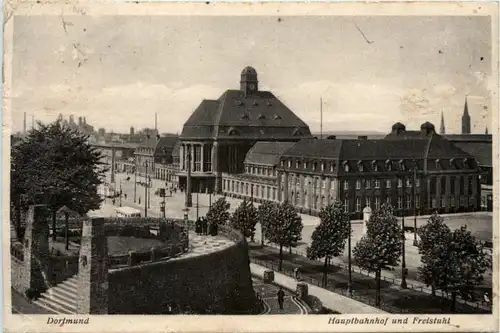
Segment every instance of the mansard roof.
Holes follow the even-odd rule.
[[[185,123],[181,135],[181,139],[235,139],[274,140],[311,137],[310,128],[272,93],[267,91],[257,91],[248,95],[239,90],[228,90],[217,100],[203,100]]]
[[[270,166],[275,166],[279,163],[280,157],[284,152],[292,147],[296,143],[292,142],[268,142],[262,141],[256,143],[248,152],[244,163],[249,164],[265,165]]]

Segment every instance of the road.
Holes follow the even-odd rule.
[[[383,281],[381,282],[382,294],[381,298],[384,310],[395,313],[407,312],[412,313],[434,313],[438,314],[449,313],[450,305],[450,301],[442,298],[433,296],[419,291],[407,289],[402,289],[398,286]],[[301,256],[285,254],[283,264],[284,271],[292,272],[297,266],[300,270],[305,282],[314,284],[321,283],[323,276],[323,264],[319,262],[310,260]],[[352,271],[352,286],[355,296],[362,298],[364,302],[374,304],[375,300],[376,286],[375,279]],[[328,277],[328,285],[327,289],[339,293],[343,293],[346,291],[348,282],[348,272],[342,268],[336,267],[330,267]],[[250,258],[273,264],[277,271],[279,261],[279,254],[278,250],[268,247],[261,248],[260,246],[252,245],[250,252]],[[457,303],[457,312],[464,313],[483,313],[486,311],[476,310],[469,306]]]

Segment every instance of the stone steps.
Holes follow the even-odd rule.
[[[41,295],[42,296],[33,302],[43,308],[56,314],[77,314],[78,283],[78,276],[76,275],[67,280],[49,289]]]

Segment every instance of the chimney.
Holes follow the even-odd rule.
[[[428,136],[433,134],[434,132],[435,134],[435,128],[433,124],[429,122],[426,122],[421,125],[421,131],[423,135]]]
[[[367,136],[358,136],[358,139],[361,140],[367,140]]]

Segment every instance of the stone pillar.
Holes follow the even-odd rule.
[[[299,196],[300,200],[298,204],[299,206],[304,207],[305,202],[304,197],[304,175],[300,174],[302,175],[299,175],[299,180],[300,184],[299,187],[299,191],[300,195]]]
[[[25,233],[24,238],[24,263],[25,273],[21,278],[20,284],[24,292],[30,288],[38,292],[42,292],[49,288],[48,282],[49,278],[49,230],[50,210],[44,205],[35,205],[29,207]]]
[[[200,171],[203,172],[205,171],[204,166],[204,148],[205,144],[203,142],[201,145],[201,151],[200,156],[201,158]]]
[[[107,242],[105,234],[103,218],[93,218],[83,222],[82,237],[80,251],[78,280],[79,290],[77,304],[77,314],[107,314],[108,310],[108,265]]]
[[[111,154],[111,183],[114,183],[115,181],[115,166],[116,150],[113,148],[112,147]]]
[[[285,171],[284,173],[283,188],[283,202],[288,201],[289,199],[289,185],[288,172]]]
[[[282,174],[283,173],[279,172],[277,174],[277,188],[276,186],[277,194],[277,198],[276,196],[277,201],[281,203],[282,201],[282,187],[283,189],[282,180]]]
[[[297,298],[302,299],[303,299],[308,296],[308,284],[303,282],[298,282],[296,286],[296,294]]]
[[[330,177],[326,177],[324,181],[326,182],[325,187],[324,193],[326,205],[330,205],[331,204],[330,199],[331,185],[332,182]]]
[[[180,147],[179,159],[180,169],[181,171],[185,169],[184,166],[184,144],[181,144]]]
[[[191,166],[191,170],[192,172],[195,171],[195,146],[196,145],[192,144],[190,146],[190,156]]]
[[[216,140],[213,145],[212,156],[212,169],[216,176],[215,183],[215,192],[220,194],[221,190],[221,175],[219,169],[219,156],[218,158],[219,152],[219,144]]]
[[[309,209],[312,209],[313,190],[313,181],[312,177],[308,177],[308,205],[307,205]]]
[[[445,195],[447,200],[446,203],[446,207],[448,210],[451,206],[451,180],[449,175],[448,175],[444,177],[446,177],[446,182]]]
[[[461,194],[460,181],[460,177],[462,176],[457,176],[459,177],[455,177],[455,194],[454,192],[455,198],[455,205],[456,207],[460,207],[460,198]]]

